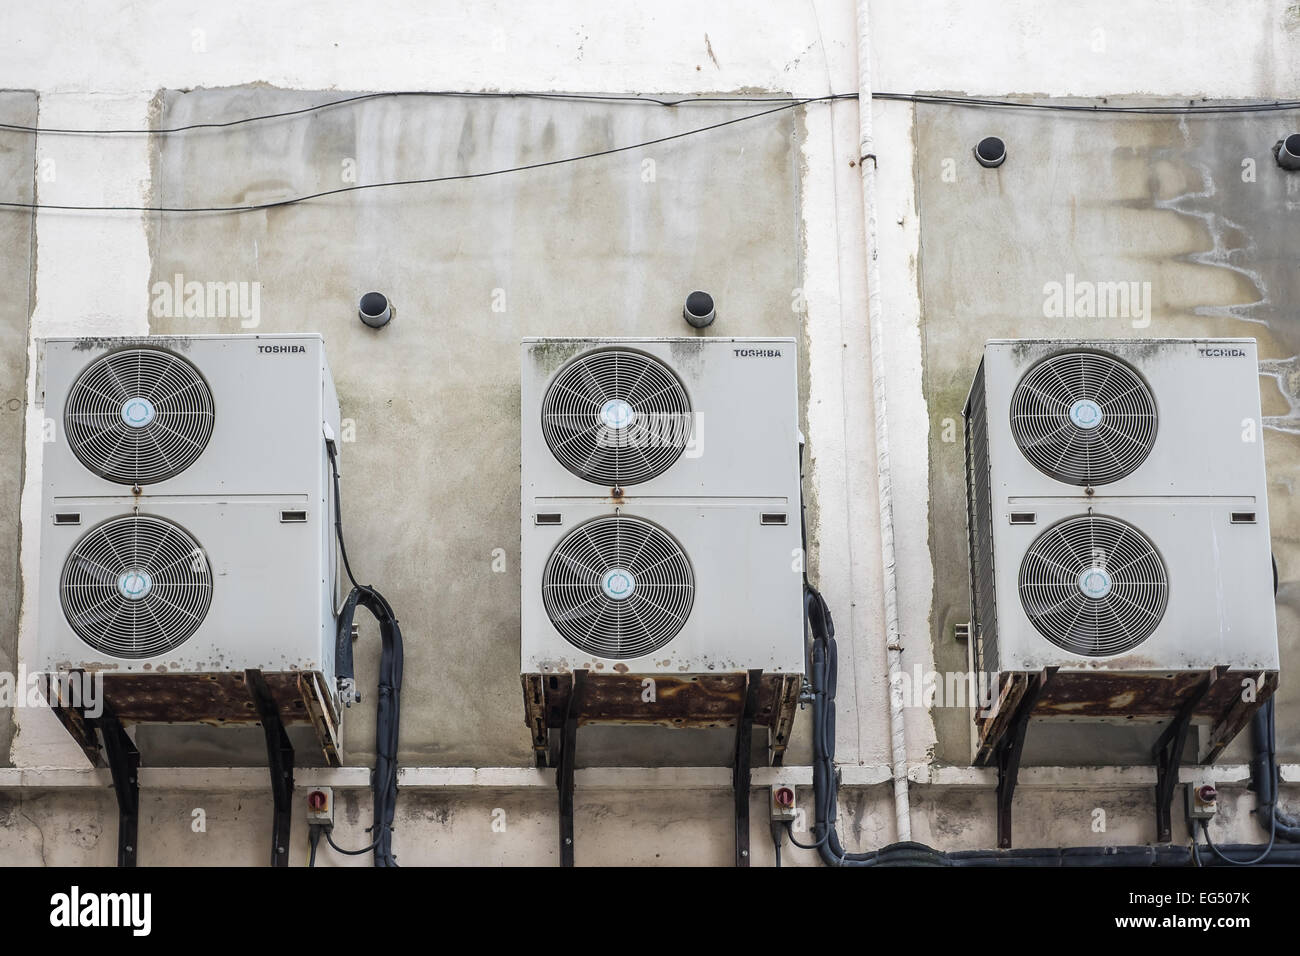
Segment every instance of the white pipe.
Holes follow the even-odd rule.
[[[889,726],[897,840],[911,841],[909,785],[902,680],[902,646],[899,633],[891,474],[887,423],[886,368],[883,345],[883,321],[879,277],[876,212],[876,166],[872,112],[872,90],[868,0],[857,0],[860,142],[859,157],[865,224],[866,273],[874,415],[883,595],[890,694]]]

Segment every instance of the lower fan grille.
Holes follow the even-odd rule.
[[[123,659],[143,659],[169,652],[187,641],[200,627],[210,607],[212,589],[210,568],[205,552],[190,535],[174,523],[158,517],[131,515],[108,520],[83,536],[66,559],[60,581],[60,599],[70,626],[87,645],[102,653]]]
[[[623,516],[610,516],[590,521],[565,534],[550,556],[543,573],[543,600],[551,621],[565,639],[579,649],[605,659],[630,659],[654,652],[672,640],[684,626],[693,606],[694,578],[690,562],[678,543],[662,529],[644,520]]]
[[[1138,529],[1118,519],[1095,515],[1085,515],[1067,519],[1046,530],[1029,547],[1020,568],[1019,591],[1025,612],[1037,630],[1053,644],[1069,652],[1092,657],[1112,656],[1130,651],[1152,635],[1162,618],[1168,603],[1168,580],[1165,564],[1151,541]]]

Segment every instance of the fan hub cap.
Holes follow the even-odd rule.
[[[146,571],[137,569],[123,572],[118,578],[117,583],[118,591],[125,599],[133,601],[142,599],[149,594],[153,586],[152,578]]]
[[[622,430],[630,426],[635,419],[635,411],[627,401],[620,399],[610,399],[603,404],[600,411],[600,417],[603,424],[607,427],[614,430]]]
[[[1096,567],[1091,567],[1083,570],[1078,577],[1078,587],[1086,597],[1098,600],[1105,598],[1111,591],[1113,584],[1111,576],[1104,568]]]
[[[121,408],[121,419],[129,428],[142,428],[148,425],[155,419],[157,412],[155,407],[149,399],[141,397],[133,397],[124,402]]]
[[[1072,423],[1077,427],[1084,430],[1092,430],[1101,424],[1104,416],[1101,408],[1096,402],[1090,399],[1079,399],[1070,407],[1069,416]]]
[[[601,588],[605,595],[612,600],[621,601],[631,597],[635,590],[635,579],[631,573],[621,568],[613,568],[605,572],[601,579]]]

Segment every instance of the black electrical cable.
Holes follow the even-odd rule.
[[[346,855],[355,856],[362,855],[376,849],[379,845],[382,838],[377,838],[368,846],[358,849],[348,849],[340,847],[333,841],[330,830],[326,829],[323,831],[326,840],[331,848],[340,853]]]
[[[327,442],[327,450],[333,477],[335,525],[342,561],[353,586],[339,615],[335,652],[335,669],[337,678],[348,694],[354,694],[355,676],[351,631],[356,608],[363,606],[379,621],[381,641],[380,667],[376,716],[376,763],[372,775],[374,844],[358,853],[374,851],[376,867],[397,867],[391,844],[397,796],[398,747],[400,723],[400,700],[403,672],[403,643],[397,617],[391,606],[373,586],[357,584],[349,565],[342,528],[339,473],[335,449]]]
[[[323,827],[319,824],[311,824],[309,827],[309,843],[310,849],[308,865],[309,868],[314,867],[316,862],[318,847]]]
[[[24,124],[0,123],[0,129],[31,134],[86,135],[169,135],[209,129],[220,130],[258,122],[294,117],[381,98],[404,98],[527,99],[569,102],[606,102],[649,105],[671,108],[691,104],[741,104],[793,102],[800,98],[775,96],[704,96],[669,98],[633,95],[586,93],[465,91],[380,91],[339,98],[301,108],[249,116],[226,121],[194,123],[173,127],[151,128],[79,128],[41,127]],[[1279,100],[1249,103],[1189,104],[1182,106],[1112,106],[1107,103],[1092,105],[1026,101],[1003,98],[879,91],[871,94],[873,99],[900,101],[924,104],[987,108],[1029,109],[1049,111],[1147,115],[1165,115],[1273,112],[1300,109],[1300,100]],[[817,99],[859,99],[859,93],[847,92]]]
[[[552,160],[480,172],[350,185],[281,200],[246,205],[197,207],[51,204],[3,201],[0,207],[47,210],[173,213],[243,213],[283,207],[331,196],[372,189],[474,180],[574,163],[644,148],[708,132],[809,104],[843,98],[841,94],[785,101],[779,106],[677,133],[633,144]]]
[[[1183,106],[1112,106],[1106,103],[1092,105],[963,96],[940,94],[872,92],[871,99],[902,101],[919,104],[946,105],[965,107],[1023,109],[1058,112],[1152,115],[1225,114],[1263,112],[1280,112],[1300,109],[1300,100],[1277,100],[1269,102],[1243,103],[1234,104],[1228,103],[1197,105],[1193,103]]]
[[[792,845],[805,850],[815,850],[820,848],[824,843],[826,839],[825,835],[815,843],[811,844],[802,844],[793,836],[793,822],[786,822],[788,836]]]
[[[224,129],[269,120],[293,117],[351,104],[382,98],[409,98],[528,99],[574,102],[606,102],[651,105],[669,108],[695,104],[734,104],[790,103],[801,98],[788,96],[700,96],[669,99],[635,95],[527,92],[453,91],[379,91],[335,99],[303,108],[249,116],[227,121],[195,123],[174,127],[152,128],[62,128],[0,123],[0,129],[33,134],[88,135],[168,135],[207,129]],[[858,93],[834,94],[821,99],[858,99]]]
[[[45,133],[94,135],[133,134],[169,134],[207,128],[223,128],[269,119],[295,116],[340,105],[391,96],[418,96],[528,98],[636,102],[668,107],[705,102],[781,103],[777,107],[644,142],[548,161],[474,173],[350,185],[270,202],[230,206],[189,207],[51,204],[2,201],[0,208],[69,211],[177,213],[242,213],[283,207],[362,190],[478,179],[572,163],[647,147],[706,132],[808,104],[858,98],[858,93],[839,93],[807,98],[757,97],[705,97],[665,100],[649,97],[584,94],[499,93],[400,91],[357,95],[295,110],[253,116],[220,123],[205,123],[154,130],[134,129],[110,129],[44,128],[12,124],[0,124],[0,129],[36,134]],[[1129,107],[1051,103],[911,93],[872,93],[873,99],[906,101],[916,103],[991,108],[1031,109],[1064,112],[1151,115],[1224,114],[1300,110],[1300,100],[1276,101],[1265,103]]]
[[[350,566],[342,529],[340,480],[335,449],[331,442],[327,442],[326,446],[331,466],[334,494],[335,529],[339,546],[340,554],[348,579],[355,589],[358,585]]]
[[[1270,839],[1265,849],[1254,858],[1249,860],[1241,860],[1228,857],[1221,850],[1212,840],[1209,833],[1208,820],[1202,819],[1200,823],[1207,845],[1217,858],[1230,865],[1250,866],[1262,863],[1270,854],[1276,845],[1276,825],[1270,827]]]

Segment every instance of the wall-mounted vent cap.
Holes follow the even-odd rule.
[[[974,156],[980,164],[987,168],[996,168],[1003,164],[1007,157],[1005,142],[999,137],[991,136],[981,140],[974,149]]]
[[[368,292],[361,297],[358,308],[359,316],[362,322],[371,328],[381,328],[389,322],[395,314],[395,309],[385,295],[379,292]]]
[[[683,311],[683,316],[690,325],[696,328],[703,328],[712,324],[716,317],[715,303],[712,296],[706,292],[700,291],[693,291],[687,297]]]
[[[1300,170],[1300,133],[1292,133],[1277,143],[1274,148],[1274,155],[1279,165],[1288,170]]]

